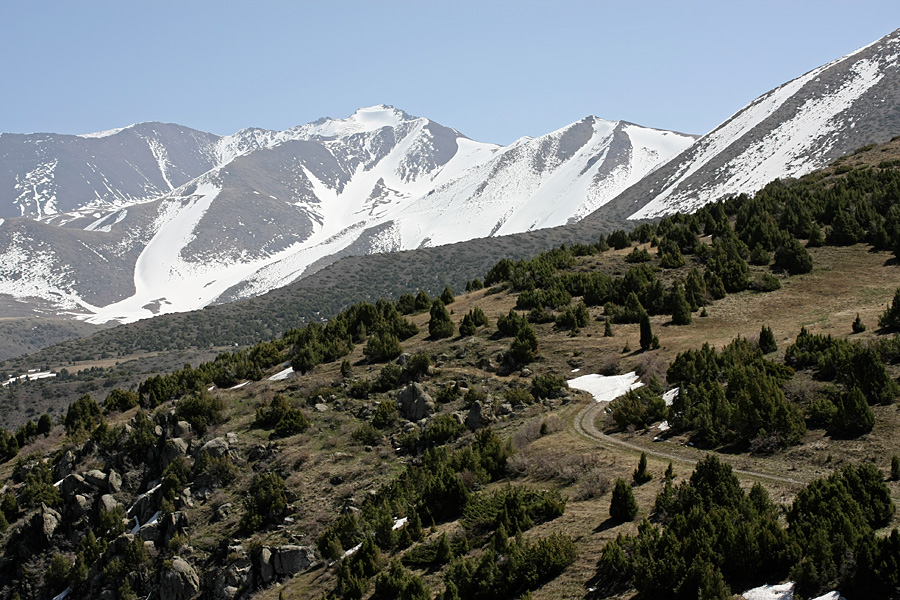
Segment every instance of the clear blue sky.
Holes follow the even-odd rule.
[[[324,116],[345,117],[361,106],[385,103],[455,128],[474,139],[506,144],[521,136],[544,134],[588,115],[692,133],[704,133],[767,90],[900,28],[900,1],[852,1],[808,0],[587,2],[583,1],[316,1],[84,1],[0,0],[0,131],[86,133],[146,121],[172,122],[224,135],[249,126],[282,129]]]

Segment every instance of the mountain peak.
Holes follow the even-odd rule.
[[[322,118],[300,128],[308,128],[308,135],[326,138],[342,137],[358,133],[366,133],[376,131],[384,127],[395,127],[403,123],[417,118],[389,105],[381,105],[360,108],[348,117],[343,119]]]

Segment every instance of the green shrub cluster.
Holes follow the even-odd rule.
[[[692,431],[695,442],[708,447],[730,442],[745,446],[752,443],[759,450],[770,450],[797,443],[806,431],[805,423],[798,408],[785,397],[780,385],[794,374],[791,369],[764,359],[760,350],[743,338],[737,338],[718,354],[706,344],[699,350],[689,350],[678,354],[668,368],[667,381],[681,386],[670,410],[669,420],[676,431]]]
[[[291,406],[286,396],[277,393],[270,402],[264,402],[256,408],[254,426],[267,429],[273,429],[276,437],[285,437],[305,432],[310,427],[310,422],[307,416],[301,410]]]

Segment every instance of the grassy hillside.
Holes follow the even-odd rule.
[[[9,525],[1,535],[0,595],[49,598],[71,586],[73,597],[172,595],[223,598],[432,598],[726,597],[757,585],[792,580],[805,598],[834,589],[890,595],[900,559],[894,504],[900,491],[897,451],[900,301],[892,312],[900,271],[895,255],[900,229],[895,190],[900,178],[892,145],[868,150],[798,182],[777,182],[753,198],[740,198],[632,231],[568,240],[568,245],[523,261],[502,261],[480,271],[487,287],[445,301],[453,332],[442,331],[441,304],[407,296],[395,302],[359,303],[322,326],[289,330],[274,340],[152,378],[132,370],[141,387],[107,396],[104,387],[73,404],[45,435],[35,423],[1,439],[8,459],[0,465],[0,509]],[[564,384],[568,378],[595,373],[611,376],[633,371],[642,379],[643,389],[604,405]],[[659,394],[675,385],[683,388],[668,407]],[[643,453],[651,480],[634,475]],[[764,325],[773,335],[759,344]]]

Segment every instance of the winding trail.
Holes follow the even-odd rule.
[[[625,449],[636,452],[644,452],[649,456],[693,466],[701,459],[692,458],[668,452],[658,450],[648,445],[634,443],[612,437],[603,433],[597,428],[596,423],[598,416],[609,403],[592,401],[576,414],[573,425],[575,430],[581,435],[594,441],[607,448],[614,449]],[[806,485],[807,481],[757,471],[736,468],[725,456],[719,453],[708,452],[696,449],[690,449],[702,458],[710,454],[714,454],[722,461],[731,464],[734,473],[741,476],[800,487]]]

